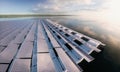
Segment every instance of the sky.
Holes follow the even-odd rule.
[[[0,14],[14,14],[21,13],[19,14],[26,13],[71,13],[87,10],[96,10],[100,8],[101,8],[102,4],[103,6],[104,0],[0,0]]]
[[[84,18],[93,19],[104,20],[113,21],[113,20],[120,23],[120,7],[119,9],[120,5],[120,0],[0,0],[0,14],[29,14],[33,13],[48,14],[74,14],[79,15]]]

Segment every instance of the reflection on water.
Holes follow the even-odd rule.
[[[120,42],[119,35],[120,37],[120,32],[116,30],[120,30],[118,29],[114,25],[112,26],[108,26],[113,24],[107,24],[111,22],[102,22],[95,20],[91,20],[87,19],[89,20],[82,19],[78,17],[65,17],[63,18],[54,18],[50,19],[58,23],[67,27],[72,28],[72,29],[84,34],[99,40],[104,43],[106,44],[106,45],[103,52],[99,54],[95,60],[95,61],[92,62],[88,64],[88,65],[85,69],[84,68],[85,72],[120,72],[120,45],[119,47]]]
[[[109,24],[110,22],[106,23],[108,22],[101,22],[96,20],[92,20],[86,19],[88,20],[79,17],[71,16],[57,16],[53,17],[39,17],[42,18],[49,18],[54,21],[60,24],[70,28],[84,34],[101,41],[102,42],[106,44],[105,48],[104,49],[101,53],[97,55],[96,59],[92,62],[90,63],[84,68],[85,72],[120,72],[120,45],[119,47],[120,41],[119,36],[120,33],[117,28],[118,28],[120,27],[110,26],[113,24]],[[8,19],[10,18],[3,18],[5,19],[0,19],[0,21],[12,20],[16,20],[16,18]],[[27,19],[29,18],[27,18],[17,18],[17,20],[24,19],[22,20]]]

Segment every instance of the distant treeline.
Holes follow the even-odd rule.
[[[0,15],[0,18],[9,18],[22,17],[35,17],[48,16],[72,16],[70,15],[57,15],[45,14],[33,14],[31,15]]]

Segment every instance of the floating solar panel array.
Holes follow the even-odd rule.
[[[84,62],[88,63],[94,60],[95,58],[91,55],[94,55],[95,51],[97,53],[101,52],[101,47],[105,45],[103,43],[99,41],[82,34],[63,26],[59,24],[55,23],[48,19],[36,19],[38,20],[34,20],[32,23],[26,24],[21,24],[20,28],[18,24],[15,25],[15,27],[11,28],[11,33],[3,37],[4,38],[0,40],[0,72],[80,72],[84,71],[82,68],[82,64],[84,64]],[[6,27],[6,31],[3,32],[3,35],[9,31]],[[1,37],[2,35],[2,34],[0,35]]]
[[[52,46],[53,44],[52,49],[53,51],[49,53],[51,54],[55,53],[57,55],[56,58],[58,57],[58,60],[61,65],[62,66],[58,66],[59,64],[57,66],[57,62],[53,61],[58,72],[66,71],[71,72],[78,72],[83,71],[81,67],[80,66],[81,62],[85,61],[84,60],[89,63],[90,62],[94,60],[94,59],[91,55],[93,54],[91,53],[97,52],[97,53],[101,52],[101,49],[98,49],[102,46],[104,46],[104,44],[97,40],[91,38],[82,34],[72,30],[59,24],[57,24],[47,19],[48,20],[42,20],[41,22],[43,26],[43,28],[45,28],[44,32],[45,30],[46,32],[47,33],[49,31],[53,36],[60,46],[61,47],[57,47],[57,49],[54,45],[55,42],[52,43],[51,42],[52,42],[51,38],[50,40],[51,36],[49,37],[49,36],[49,32],[46,38],[48,38],[48,41],[47,42],[51,43],[51,44]],[[72,61],[71,62],[67,61],[64,62],[64,58],[65,59],[68,58]],[[73,63],[75,65],[69,65]],[[65,53],[62,53],[63,52]],[[62,70],[59,70],[60,69]]]

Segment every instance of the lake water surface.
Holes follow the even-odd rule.
[[[89,63],[87,67],[84,68],[85,72],[120,72],[120,44],[119,46],[120,42],[120,27],[119,23],[117,24],[112,24],[108,21],[100,21],[93,19],[94,20],[88,19],[84,19],[80,17],[76,16],[71,16],[73,17],[56,18],[53,18],[52,20],[60,24],[70,28],[84,34],[96,39],[106,44],[106,46],[104,48],[103,52],[99,54],[95,60],[96,61],[94,61],[90,63]]]

